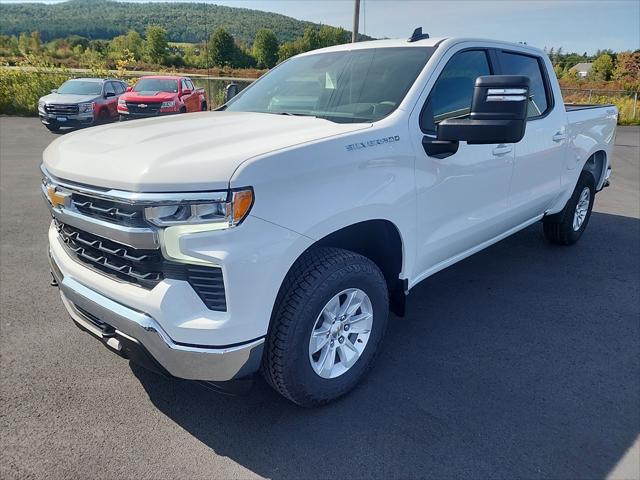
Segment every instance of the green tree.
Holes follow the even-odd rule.
[[[304,47],[304,51],[308,51],[317,49],[321,47],[321,42],[319,33],[317,29],[311,26],[305,27],[304,33],[302,38],[302,42]]]
[[[158,64],[162,64],[167,56],[168,43],[166,30],[159,26],[155,25],[153,26],[149,26],[146,30],[146,53],[151,61]]]
[[[137,32],[132,30],[125,35],[121,35],[113,38],[110,43],[109,52],[109,56],[114,59],[120,59],[126,51],[129,56],[129,54],[133,55],[135,60],[139,60],[142,56],[144,48],[144,42],[141,36]]]
[[[613,58],[607,53],[603,53],[594,60],[592,67],[591,75],[592,75],[596,78],[607,81],[611,79],[612,74],[614,65],[613,62]]]
[[[278,47],[279,47],[277,38],[271,30],[263,28],[257,32],[252,51],[253,56],[255,59],[259,68],[272,68],[277,63],[278,57]]]
[[[322,48],[342,44],[351,42],[351,36],[347,31],[340,27],[332,27],[327,25],[323,25],[320,29],[318,35],[319,43],[319,47]]]
[[[279,46],[278,54],[278,58],[280,62],[285,60],[302,52],[302,51],[298,49],[296,42],[287,42]]]
[[[236,51],[236,47],[233,36],[222,27],[216,30],[210,37],[208,46],[209,52],[209,59],[212,64],[216,66],[230,66],[233,62]]]

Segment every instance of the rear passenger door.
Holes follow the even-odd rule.
[[[515,164],[509,199],[510,209],[513,215],[522,223],[544,213],[558,194],[561,186],[561,175],[564,166],[567,144],[566,119],[565,110],[560,98],[556,106],[545,61],[542,57],[508,50],[496,50],[499,71],[505,75],[524,75],[530,78],[530,96],[525,137],[515,145]]]
[[[192,90],[189,86],[187,79],[182,78],[181,83],[181,92],[182,96],[181,98],[187,112],[194,112],[193,103],[194,96]]]

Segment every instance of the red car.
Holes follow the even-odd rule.
[[[170,114],[184,113],[207,110],[207,98],[204,89],[196,89],[190,78],[179,76],[144,76],[139,79],[136,84],[118,99],[117,110],[121,120],[136,118],[144,118]]]

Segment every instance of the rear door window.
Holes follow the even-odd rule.
[[[528,118],[531,119],[545,114],[549,108],[550,100],[550,94],[542,69],[541,59],[537,57],[512,52],[500,51],[499,58],[501,74],[508,75],[521,75],[529,77],[530,81],[530,96],[528,108]]]
[[[457,53],[449,60],[432,89],[428,99],[421,113],[420,126],[424,132],[435,132],[437,124],[446,118],[463,118],[469,115],[471,107],[476,77],[492,74],[486,50],[468,50]]]

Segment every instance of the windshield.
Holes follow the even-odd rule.
[[[61,85],[58,89],[56,93],[64,94],[87,95],[100,95],[102,91],[102,83],[98,82],[77,80],[69,80]]]
[[[156,92],[160,91],[164,92],[177,93],[178,91],[178,85],[176,80],[169,79],[147,78],[142,78],[137,82],[133,88],[133,91],[138,92]]]
[[[435,49],[430,47],[400,47],[394,48],[367,49],[322,53],[294,58],[280,65],[230,101],[226,108],[229,111],[254,112],[313,116],[341,123],[372,122],[387,116],[396,109]]]

